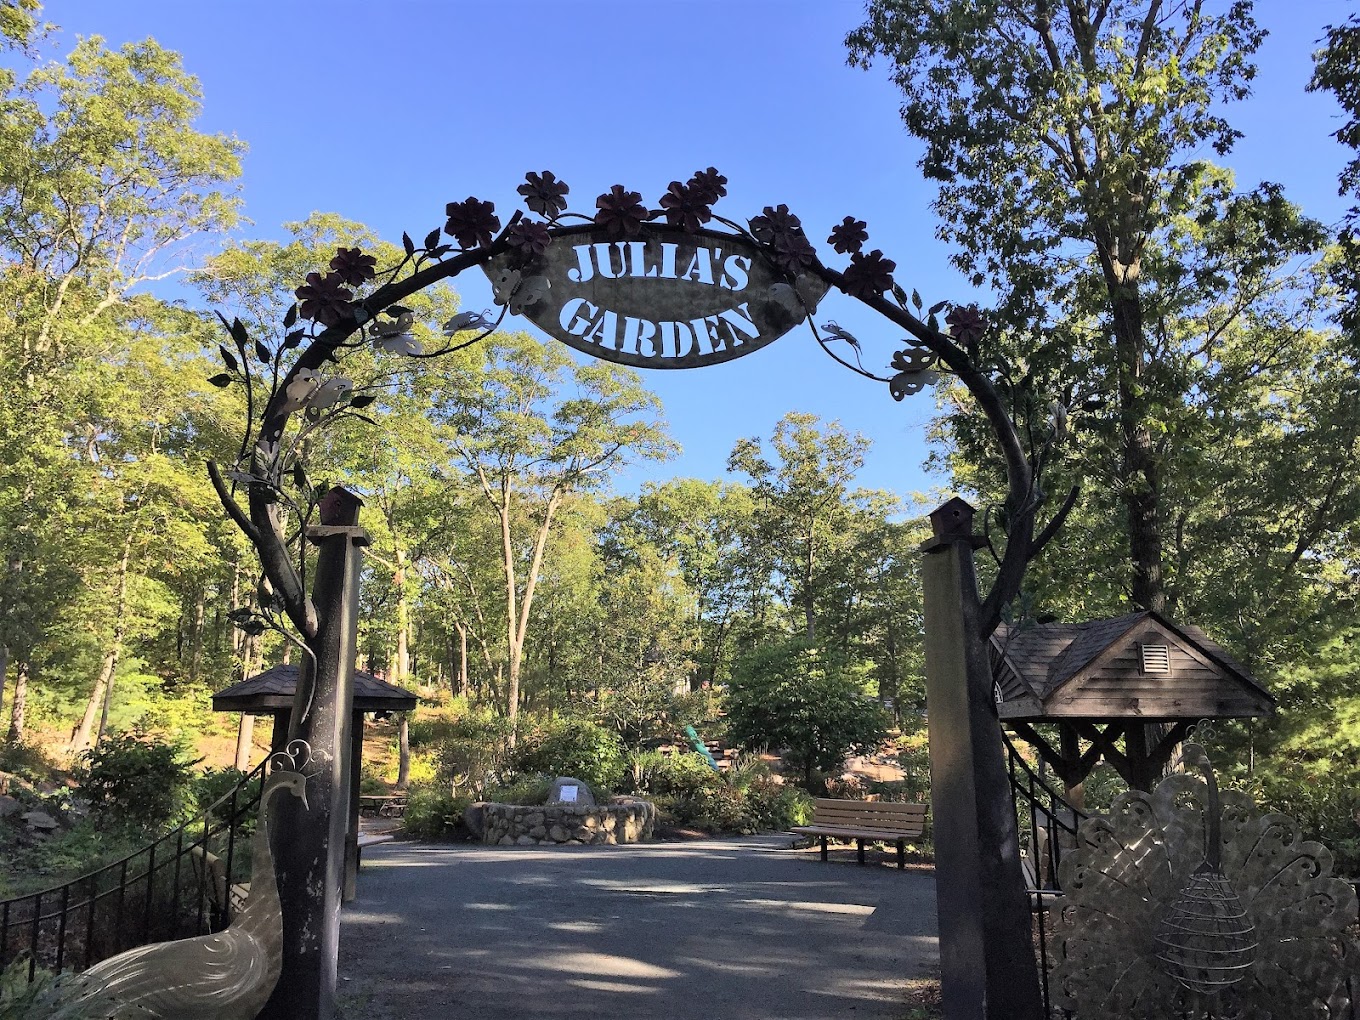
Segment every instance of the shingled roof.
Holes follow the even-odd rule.
[[[1224,689],[1233,688],[1267,711],[1274,701],[1268,691],[1220,645],[1198,627],[1177,625],[1155,612],[1143,611],[1112,618],[1078,623],[1029,623],[1018,626],[1000,625],[991,638],[992,654],[1002,715],[1021,715],[1034,718],[1050,713],[1072,714],[1083,695],[1073,692],[1087,684],[1107,703],[1118,697],[1119,667],[1106,653],[1155,631],[1199,655],[1202,670],[1216,669]],[[1190,703],[1174,685],[1162,680],[1168,702],[1159,708],[1154,704],[1158,699],[1145,683],[1139,683],[1128,672],[1131,716],[1178,715],[1177,706]],[[1058,699],[1053,696],[1077,676],[1082,679]],[[1102,672],[1103,678],[1091,684],[1091,669]],[[1057,700],[1074,703],[1057,710]],[[1224,714],[1245,714],[1235,709]]]
[[[213,709],[217,711],[269,714],[282,709],[291,708],[300,672],[299,666],[279,664],[212,695]],[[354,709],[365,712],[384,711],[408,711],[415,709],[417,700],[413,693],[382,680],[368,672],[356,670],[354,676]]]

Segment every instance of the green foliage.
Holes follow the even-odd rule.
[[[7,741],[0,744],[0,772],[12,774],[34,783],[48,780],[57,766],[46,749],[38,745],[22,741]]]
[[[453,794],[445,784],[413,784],[408,791],[407,806],[403,815],[403,828],[409,835],[421,839],[447,839],[455,837],[459,832],[463,812],[473,801],[471,796],[464,794]]]
[[[409,723],[408,735],[414,756],[418,750],[428,751],[438,780],[478,796],[487,783],[499,777],[506,767],[507,758],[506,743],[510,729],[508,721],[488,708],[470,709],[464,704],[456,704],[438,712],[418,716]]]
[[[180,748],[153,738],[140,738],[130,735],[115,735],[82,755],[77,773],[81,793],[89,802],[93,813],[104,823],[113,826],[134,826],[146,829],[158,827],[172,820],[186,804],[192,790],[194,762],[186,761]]]
[[[625,762],[625,791],[660,795],[691,796],[704,789],[714,786],[719,780],[717,771],[712,768],[704,757],[696,753],[667,754],[658,750],[629,752]]]
[[[488,786],[484,792],[482,799],[492,802],[527,806],[545,804],[550,793],[555,778],[537,774],[520,776],[508,782]],[[602,793],[603,790],[592,789],[592,793]]]
[[[515,751],[511,760],[514,770],[524,773],[539,773],[551,776],[569,776],[581,779],[596,789],[616,789],[624,777],[624,746],[616,734],[588,720],[568,719],[555,723],[541,732],[528,736]]]
[[[862,687],[840,661],[830,658],[801,638],[758,648],[735,665],[726,702],[730,737],[744,747],[783,752],[786,762],[803,773],[809,786],[814,770],[825,772],[837,769],[850,752],[878,745],[886,734],[886,720],[880,707],[864,695]]]

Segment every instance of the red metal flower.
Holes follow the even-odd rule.
[[[507,245],[527,259],[541,255],[545,251],[551,240],[547,225],[539,221],[521,220],[511,227],[506,236]]]
[[[727,195],[727,178],[721,174],[714,167],[710,167],[706,170],[696,172],[687,183],[689,187],[702,197],[704,203],[710,206]]]
[[[335,257],[331,259],[329,265],[344,282],[353,286],[359,286],[375,277],[376,258],[365,254],[358,248],[347,248],[339,247]]]
[[[494,203],[469,197],[464,202],[446,204],[447,221],[444,229],[447,234],[455,238],[459,246],[465,249],[490,245],[494,234],[499,230],[501,225],[499,217],[494,214]]]
[[[595,223],[605,229],[614,237],[633,237],[638,235],[649,214],[642,202],[640,193],[626,190],[622,185],[615,184],[609,192],[598,197],[596,203],[598,211],[594,219]]]
[[[567,209],[567,203],[564,197],[569,191],[568,185],[558,180],[552,172],[545,170],[541,174],[532,172],[526,174],[526,183],[519,186],[517,190],[525,199],[525,205],[533,212],[551,219]]]
[[[801,222],[798,217],[790,212],[787,204],[782,204],[777,207],[765,207],[760,215],[752,218],[749,222],[751,233],[759,241],[770,245],[780,234],[802,234]]]
[[[974,304],[964,307],[954,306],[946,317],[946,323],[950,326],[949,335],[963,343],[973,343],[982,336],[986,328],[986,319]]]
[[[689,232],[697,232],[701,226],[713,218],[706,194],[691,185],[685,185],[673,180],[659,202],[668,223]]]
[[[802,233],[783,233],[776,236],[772,245],[774,262],[791,275],[813,264],[816,258],[815,249]]]
[[[844,273],[845,291],[852,296],[862,298],[881,295],[891,288],[893,281],[892,274],[896,267],[895,261],[884,258],[882,251],[875,249],[866,255],[858,252],[852,255],[850,264]]]
[[[844,254],[860,252],[864,243],[868,240],[867,222],[848,216],[841,223],[832,228],[828,241],[838,253]]]
[[[305,284],[294,291],[300,302],[299,315],[305,319],[313,320],[326,326],[333,326],[350,316],[349,302],[353,297],[353,292],[344,286],[344,279],[337,273],[328,273],[324,276],[315,272],[307,274]]]

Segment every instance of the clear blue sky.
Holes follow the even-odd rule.
[[[933,190],[915,170],[920,148],[900,126],[897,95],[882,67],[866,72],[846,67],[843,37],[862,20],[860,0],[534,0],[389,0],[385,2],[50,0],[44,14],[63,28],[50,55],[67,51],[76,34],[101,34],[113,45],[150,35],[178,53],[204,86],[203,129],[234,134],[249,144],[243,183],[251,237],[279,237],[280,224],[318,210],[338,212],[396,240],[405,229],[418,238],[443,222],[444,203],[474,195],[511,210],[525,171],[550,169],[572,186],[573,209],[591,209],[596,195],[621,182],[654,203],[669,182],[713,164],[728,176],[730,192],[718,211],[741,220],[782,201],[800,215],[816,243],[847,213],[868,220],[872,243],[898,262],[897,280],[927,301],[975,299],[934,237]],[[908,494],[941,482],[924,474],[925,428],[935,409],[928,393],[895,404],[886,391],[834,365],[801,329],[744,360],[695,371],[645,373],[685,453],[648,475],[718,477],[737,437],[768,434],[786,410],[808,411],[868,435],[876,444],[859,482]],[[1274,179],[1311,214],[1330,223],[1343,209],[1334,183],[1347,154],[1329,137],[1339,114],[1329,96],[1304,92],[1321,26],[1345,19],[1352,6],[1346,0],[1257,0],[1257,18],[1272,33],[1260,53],[1256,95],[1230,115],[1245,137],[1229,160],[1243,185]],[[832,294],[817,319],[836,318],[885,361],[896,335],[877,317]],[[467,308],[490,307],[490,291],[479,274],[455,281]]]

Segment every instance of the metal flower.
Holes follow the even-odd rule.
[[[832,228],[828,241],[839,254],[858,253],[868,238],[867,223],[847,215],[841,223]]]
[[[954,306],[946,317],[946,322],[950,327],[950,336],[963,343],[973,343],[982,336],[986,328],[986,320],[975,304],[964,307]]]
[[[469,331],[484,331],[491,328],[495,323],[483,312],[473,312],[469,311],[456,314],[444,323],[442,328],[444,336],[451,337],[460,332]]]
[[[394,318],[375,321],[370,328],[371,334],[376,338],[392,337],[408,333],[414,324],[414,312],[404,311]]]
[[[308,399],[306,403],[309,410],[319,411],[331,407],[348,399],[353,391],[353,382],[348,377],[336,376],[325,380]]]
[[[501,225],[499,217],[494,214],[494,203],[469,197],[464,202],[446,204],[447,221],[444,229],[447,234],[455,238],[460,247],[467,249],[490,245],[494,234],[499,230]]]
[[[567,203],[564,197],[569,191],[569,187],[565,182],[559,181],[551,171],[545,170],[541,174],[532,172],[526,174],[526,183],[518,187],[517,192],[524,197],[526,205],[530,211],[551,219],[567,209]]]
[[[608,193],[599,196],[596,201],[597,211],[594,222],[616,238],[637,236],[648,217],[648,210],[643,206],[640,193],[626,190],[623,186],[615,184]]]
[[[782,204],[777,207],[765,207],[761,214],[749,220],[750,231],[757,240],[767,244],[773,243],[777,237],[783,234],[802,234],[801,222],[798,217],[790,212],[787,204]]]
[[[693,186],[673,181],[659,201],[660,208],[664,211],[667,222],[688,232],[697,232],[703,224],[711,220],[712,215],[710,207],[711,201],[706,193]]]
[[[858,350],[861,346],[857,338],[842,327],[834,320],[830,320],[821,326],[822,331],[826,334],[829,339],[845,341]]]
[[[339,247],[335,256],[330,261],[329,265],[344,282],[353,286],[359,286],[375,277],[376,257],[365,254],[358,248],[349,248]]]
[[[324,378],[315,370],[303,368],[296,373],[285,388],[284,397],[279,409],[281,413],[287,414],[302,409],[322,384]]]
[[[773,244],[773,259],[782,269],[791,274],[795,274],[804,268],[812,265],[816,259],[816,252],[803,233],[781,233],[776,235]]]
[[[877,297],[889,290],[893,283],[892,273],[896,267],[895,262],[884,257],[881,250],[875,249],[868,254],[856,253],[851,257],[851,262],[844,274],[844,288],[849,295],[858,298]]]
[[[706,170],[696,172],[687,183],[689,188],[701,196],[706,205],[711,205],[727,195],[727,178],[721,174],[714,167],[710,167]]]
[[[383,352],[407,355],[418,355],[424,352],[423,344],[419,340],[409,333],[403,332],[384,336],[375,342],[375,348]]]
[[[327,273],[324,277],[318,273],[308,273],[305,284],[297,288],[294,292],[300,303],[299,314],[302,318],[315,321],[325,326],[332,326],[345,320],[349,314],[349,302],[353,297],[353,292],[344,286],[344,279],[337,273]]]
[[[511,249],[527,260],[537,257],[543,253],[552,240],[546,224],[538,221],[520,220],[507,233],[506,240]]]

